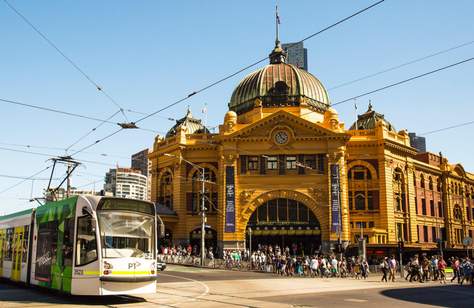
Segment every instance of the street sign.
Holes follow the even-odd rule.
[[[471,237],[467,236],[465,237],[464,237],[463,241],[463,245],[466,246],[471,246],[473,242],[473,239]]]

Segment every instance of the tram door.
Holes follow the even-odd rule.
[[[15,227],[14,232],[13,238],[12,253],[12,270],[11,279],[14,281],[20,281],[21,275],[21,268],[23,249],[22,245],[23,241],[24,233],[24,226],[19,226],[21,227]]]
[[[38,232],[35,274],[35,279],[39,281],[41,286],[48,287],[52,287],[54,281],[56,282],[60,276],[59,272],[53,273],[53,266],[56,262],[57,258],[57,252],[58,226],[57,221],[52,221],[50,222],[44,222],[39,224]]]

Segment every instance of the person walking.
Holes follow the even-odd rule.
[[[452,262],[453,276],[451,280],[452,283],[457,277],[458,284],[459,282],[460,284],[460,262],[458,258],[456,256]]]
[[[380,268],[383,274],[383,276],[381,280],[383,283],[383,281],[388,282],[387,279],[388,268],[389,266],[387,260],[389,258],[385,257],[380,264]]]
[[[445,270],[447,266],[447,265],[442,256],[440,256],[438,262],[438,270],[440,283],[442,283],[446,284],[446,275]]]
[[[396,257],[392,255],[391,259],[389,261],[389,269],[390,273],[389,277],[389,281],[395,282],[395,277],[397,266],[397,262],[395,258]]]

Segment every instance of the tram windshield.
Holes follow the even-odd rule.
[[[144,213],[144,211],[136,212],[130,211],[128,207],[132,200],[113,200],[123,204],[111,204],[108,199],[97,212],[102,246],[102,258],[116,258],[133,257],[149,259],[154,259],[154,248],[155,220],[154,216]],[[145,203],[139,203],[141,206],[146,205],[153,205]],[[124,204],[128,205],[124,208]],[[139,202],[133,201],[137,204]]]

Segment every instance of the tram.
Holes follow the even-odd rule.
[[[47,288],[74,295],[118,295],[156,293],[156,218],[154,204],[144,201],[129,199],[93,196],[76,196],[60,201],[47,203],[36,208],[0,217],[0,277],[23,283]]]

